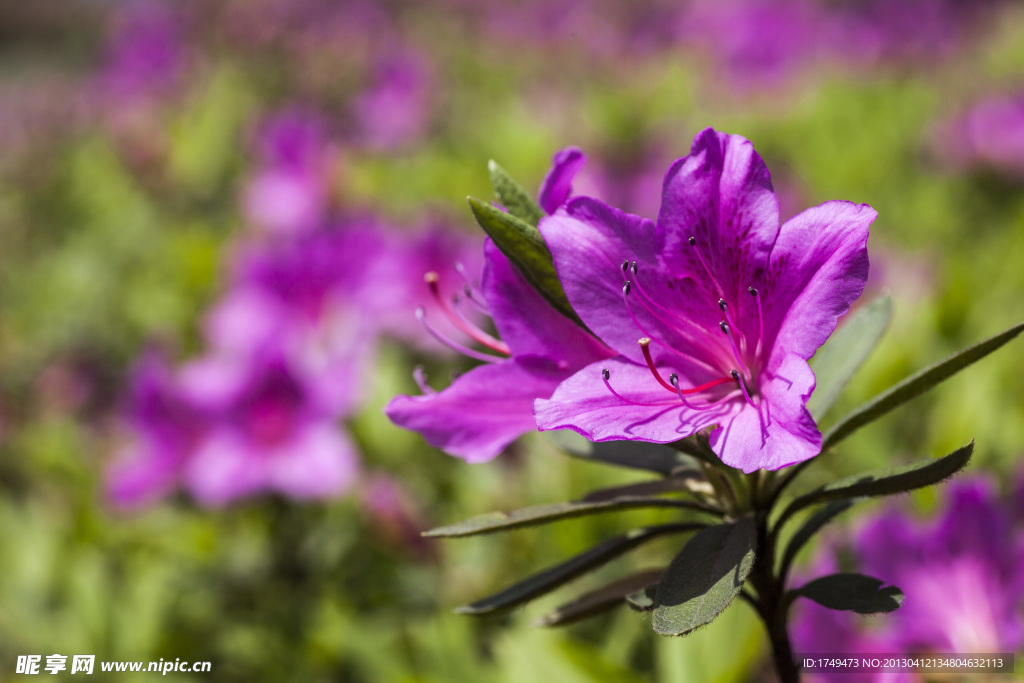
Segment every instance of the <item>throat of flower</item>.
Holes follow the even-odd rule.
[[[753,335],[752,309],[743,319],[746,324],[742,331],[737,322],[738,318],[722,294],[722,287],[714,277],[704,256],[691,238],[690,243],[709,283],[719,294],[707,304],[715,302],[724,318],[718,322],[716,331],[695,315],[683,316],[660,303],[652,293],[658,290],[645,290],[640,282],[638,262],[625,259],[620,270],[625,278],[622,289],[623,302],[630,319],[643,336],[639,342],[644,358],[653,378],[661,387],[675,395],[680,402],[694,409],[702,409],[708,406],[696,406],[685,398],[727,384],[733,384],[726,396],[737,399],[741,396],[752,407],[758,407],[757,379],[764,347],[764,315],[759,291],[752,286],[747,289],[757,308],[757,335]],[[666,380],[655,363],[651,347],[652,342],[662,349],[686,361],[686,367],[698,366],[717,378],[698,386],[686,387],[681,385],[678,374],[674,372]],[[667,334],[666,341],[660,340],[649,332],[657,329]]]
[[[659,384],[667,390],[680,395],[685,394],[695,394],[732,381],[727,377],[719,378],[700,385],[686,389],[681,389],[678,385],[678,377],[674,372],[670,378],[675,377],[677,381],[671,382],[666,382],[657,369],[650,351],[650,338],[640,338],[638,342],[641,349],[649,369]]]

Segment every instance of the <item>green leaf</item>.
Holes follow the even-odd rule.
[[[817,352],[810,363],[816,377],[816,388],[807,403],[807,408],[815,420],[820,420],[830,409],[848,382],[874,349],[890,323],[892,311],[891,297],[887,295],[879,298],[850,316]]]
[[[627,595],[656,585],[665,568],[642,571],[616,580],[580,596],[574,600],[560,606],[540,619],[536,625],[549,627],[565,625],[609,610],[624,603]]]
[[[712,494],[713,489],[706,479],[703,473],[698,470],[686,468],[675,472],[671,477],[592,491],[581,498],[579,502],[600,502],[632,496],[643,496],[658,495],[670,493],[689,493],[696,492]]]
[[[491,182],[497,200],[512,215],[524,221],[535,227],[546,214],[529,193],[520,185],[501,167],[495,161],[490,160],[488,166]]]
[[[796,556],[803,547],[821,528],[835,517],[851,507],[858,499],[838,499],[821,508],[811,515],[788,542],[780,567],[780,575],[785,577]]]
[[[655,631],[662,635],[684,635],[712,621],[727,608],[739,593],[754,564],[756,547],[756,528],[753,518],[745,517],[736,522],[708,527],[693,536],[671,563],[658,585],[652,622]]]
[[[495,512],[477,516],[461,522],[423,532],[422,536],[436,538],[450,538],[471,536],[510,530],[522,527],[540,525],[574,517],[635,508],[678,508],[717,513],[717,509],[695,502],[644,496],[624,495],[602,500],[570,502],[538,505],[510,512]]]
[[[990,354],[1020,334],[1024,329],[1024,321],[1001,333],[960,351],[900,382],[847,415],[837,424],[832,427],[823,439],[823,450],[834,445],[861,427],[881,417],[897,407],[923,393],[954,374]]]
[[[695,523],[675,523],[635,529],[622,536],[610,539],[564,562],[532,576],[496,594],[473,603],[459,607],[455,611],[460,614],[481,615],[513,607],[529,601],[552,591],[577,577],[594,570],[611,560],[654,538],[671,533],[680,533],[702,529],[707,525]]]
[[[897,494],[939,483],[964,468],[968,463],[973,452],[974,441],[939,459],[926,459],[906,466],[885,470],[858,474],[841,479],[798,497],[788,506],[776,524],[777,529],[797,511],[814,504],[845,498],[873,497]]]
[[[659,444],[640,442],[614,441],[598,443],[591,442],[571,430],[559,430],[546,433],[558,448],[570,456],[589,461],[654,472],[667,476],[681,468],[692,466],[694,462],[681,452]]]
[[[791,593],[802,596],[830,609],[856,612],[860,614],[869,614],[891,612],[899,608],[904,598],[903,592],[897,586],[887,586],[883,588],[883,582],[876,578],[856,573],[839,573],[818,578]]]
[[[657,584],[645,587],[627,595],[625,599],[629,607],[636,611],[644,612],[653,610],[656,605],[655,601],[657,589]]]
[[[517,267],[535,289],[540,293],[561,313],[579,324],[583,325],[571,307],[555,271],[551,254],[538,229],[525,221],[477,199],[470,197],[468,201],[476,220],[497,246]]]

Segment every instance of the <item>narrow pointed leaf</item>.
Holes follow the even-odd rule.
[[[939,459],[927,459],[902,467],[853,475],[821,487],[796,498],[783,513],[776,525],[777,529],[797,511],[811,505],[844,498],[873,497],[897,494],[939,483],[964,468],[968,463],[973,452],[974,442],[970,443]]]
[[[714,525],[695,534],[671,563],[658,585],[652,621],[655,631],[662,635],[684,635],[712,621],[729,606],[739,593],[754,564],[756,549],[756,527],[752,518],[746,517],[734,523]]]
[[[664,568],[642,571],[616,580],[580,596],[574,600],[560,606],[540,619],[536,624],[540,626],[556,626],[565,625],[609,610],[624,603],[627,595],[650,586],[655,586],[664,571]]]
[[[579,502],[600,502],[612,500],[624,497],[659,495],[671,493],[689,493],[695,491],[704,491],[713,492],[702,473],[696,470],[683,469],[666,478],[592,491],[581,498]]]
[[[790,540],[786,548],[780,567],[780,575],[785,576],[799,552],[813,537],[821,528],[835,517],[851,507],[858,499],[845,498],[832,501],[827,505],[814,512],[803,524]]]
[[[823,450],[838,443],[861,427],[875,420],[933,387],[968,366],[985,357],[1016,337],[1024,330],[1024,321],[994,336],[958,352],[902,381],[861,406],[846,416],[826,433],[823,439]]]
[[[818,351],[810,363],[816,377],[816,388],[807,403],[807,408],[815,420],[820,420],[830,409],[846,385],[870,354],[882,337],[891,320],[892,308],[891,298],[887,295],[879,298],[850,316]]]
[[[559,430],[551,432],[545,432],[560,450],[573,457],[599,463],[654,472],[667,476],[681,468],[692,465],[694,461],[681,452],[659,444],[640,442],[614,441],[598,443],[593,443],[571,430]]]
[[[675,523],[635,529],[624,535],[606,541],[564,562],[532,576],[496,594],[473,603],[459,607],[455,611],[460,614],[479,615],[510,608],[529,601],[552,591],[575,578],[594,570],[611,560],[624,554],[648,541],[663,535],[698,530],[706,525],[693,523]]]
[[[571,307],[555,271],[551,254],[538,229],[521,219],[470,196],[468,201],[476,220],[497,246],[521,272],[535,289],[540,293],[561,313],[579,324],[583,325]]]
[[[891,612],[899,608],[904,598],[903,592],[896,586],[883,586],[883,582],[876,578],[856,573],[840,573],[821,577],[810,582],[792,593],[810,599],[819,604],[830,609],[856,612],[862,614],[869,614]]]
[[[575,517],[636,508],[666,508],[687,509],[717,513],[715,509],[696,502],[646,496],[623,495],[613,498],[595,501],[578,501],[539,505],[508,512],[495,512],[477,516],[461,522],[423,532],[424,537],[445,538],[464,537],[510,530],[522,527],[540,525]]]
[[[495,161],[491,160],[488,165],[491,182],[497,201],[508,210],[510,214],[524,221],[530,225],[536,226],[545,213],[533,197],[502,168]]]

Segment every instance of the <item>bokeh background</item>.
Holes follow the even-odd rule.
[[[448,287],[461,288],[456,262],[477,279],[482,238],[465,205],[466,194],[489,198],[487,159],[496,159],[528,188],[537,188],[556,149],[579,144],[590,158],[575,188],[641,215],[656,216],[662,174],[706,125],[751,138],[771,169],[785,217],[830,198],[869,203],[880,212],[869,243],[873,271],[865,300],[891,291],[896,313],[889,333],[832,414],[832,419],[914,370],[1024,318],[1024,15],[1017,3],[931,0],[528,1],[186,0],[159,2],[3,1],[0,10],[0,680],[12,679],[17,654],[94,653],[101,660],[210,660],[212,674],[170,674],[166,680],[269,681],[768,681],[765,640],[751,610],[738,603],[711,626],[686,639],[659,639],[642,615],[623,610],[562,630],[530,626],[570,591],[501,617],[471,619],[450,610],[634,524],[659,520],[657,511],[581,519],[498,537],[427,543],[418,531],[487,511],[569,499],[599,486],[627,483],[638,475],[568,459],[544,435],[527,435],[492,463],[467,465],[390,424],[381,409],[397,393],[419,393],[412,371],[421,364],[435,389],[474,363],[428,340],[412,312],[430,300],[423,272],[437,270]],[[807,483],[954,449],[977,438],[975,469],[1013,481],[1024,453],[1024,358],[1019,342],[855,436],[809,471]],[[670,541],[602,571],[607,577],[671,556]],[[928,490],[902,501],[923,516],[940,504],[941,491]],[[233,438],[233,461],[207,457],[210,434]],[[289,469],[289,452],[323,456]]]

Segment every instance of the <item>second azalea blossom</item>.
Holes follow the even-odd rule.
[[[423,306],[416,313],[429,334],[467,356],[486,363],[457,378],[448,388],[438,392],[426,385],[421,374],[416,377],[424,395],[395,397],[384,410],[396,425],[420,432],[430,444],[474,464],[491,460],[519,436],[536,428],[532,405],[537,397],[549,397],[559,383],[592,361],[613,356],[613,352],[560,313],[541,296],[489,238],[484,243],[484,266],[479,290],[466,280],[463,298],[444,296],[441,279],[435,271],[427,272],[426,281],[435,301],[434,313],[441,313],[461,333],[488,350],[483,353],[446,337],[430,320]],[[558,151],[540,189],[540,206],[550,215],[572,197],[572,182],[587,159],[580,149],[571,147]],[[460,302],[469,302],[473,307],[490,315],[501,339],[497,339],[480,329],[463,312]]]
[[[538,426],[543,430],[570,428],[593,441],[630,440],[669,443],[711,427],[710,446],[726,464],[750,472],[759,469],[778,469],[811,458],[821,450],[822,437],[805,405],[816,383],[808,362],[863,290],[868,273],[867,232],[877,213],[867,205],[835,200],[806,210],[780,226],[779,205],[767,168],[748,140],[707,129],[696,136],[690,155],[675,162],[666,174],[658,222],[627,214],[589,197],[576,197],[539,224],[572,307],[590,330],[620,355],[588,365],[560,385],[551,397],[534,403]]]

